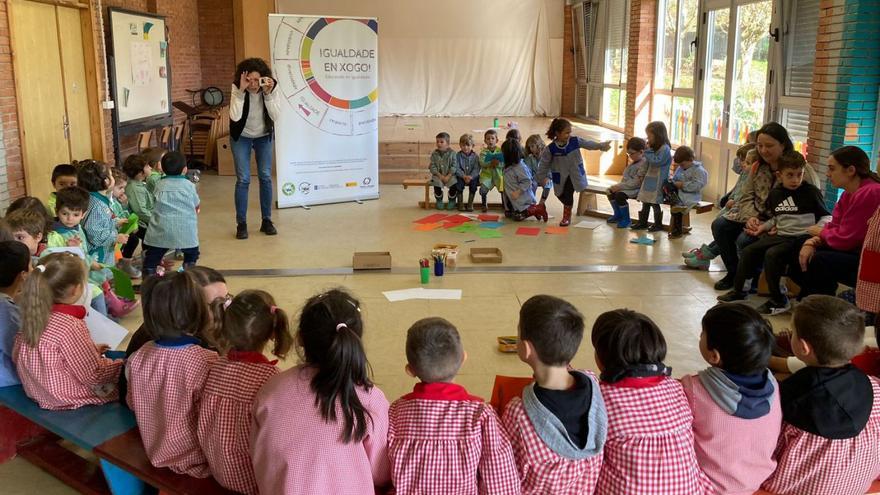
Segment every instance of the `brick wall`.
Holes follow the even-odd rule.
[[[575,101],[576,79],[574,63],[574,45],[572,29],[572,6],[567,4],[564,7],[564,22],[563,55],[562,92],[561,107],[561,115],[573,115],[575,107]]]
[[[214,86],[222,90],[225,96],[224,103],[228,103],[230,94],[230,88],[236,63],[233,36],[233,0],[198,0],[199,30],[203,33],[211,33],[211,35],[202,37],[200,41],[201,79],[203,87]]]
[[[624,132],[627,137],[641,135],[644,128],[650,120],[650,109],[653,78],[655,65],[657,0],[631,0],[627,80],[627,98],[625,106],[625,123]]]
[[[820,4],[819,25],[812,91],[808,137],[809,161],[824,176],[828,154],[843,145],[856,145],[865,150],[870,156],[874,156],[880,143],[874,143],[880,78],[880,2],[873,0],[822,0]],[[831,206],[838,197],[838,191],[831,184],[826,184],[825,199]]]
[[[5,1],[0,1],[0,209],[3,213],[10,200],[25,194],[25,185],[20,148],[20,140],[17,117],[17,107],[15,96],[11,49],[7,10],[7,5]]]

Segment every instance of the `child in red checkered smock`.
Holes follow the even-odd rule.
[[[792,352],[808,366],[796,372],[780,385],[783,425],[774,456],[778,464],[776,470],[763,484],[762,489],[781,495],[863,494],[880,474],[880,382],[855,368],[849,361],[864,347],[864,318],[857,308],[839,298],[822,295],[812,295],[804,299],[793,311],[791,342]]]
[[[295,340],[299,346],[303,364],[269,378],[254,400],[250,447],[259,493],[277,495],[312,495],[317,494],[356,495],[382,493],[388,488],[390,479],[387,449],[388,403],[384,395],[371,381],[362,342],[363,328],[359,302],[345,291],[336,289],[311,297],[302,310]]]
[[[660,330],[649,317],[633,311],[621,309],[601,314],[591,330],[597,365],[602,372],[600,386],[608,414],[608,430],[604,453],[604,461],[595,492],[605,495],[692,495],[714,492],[712,484],[699,468],[694,450],[693,417],[681,384],[669,376],[671,370],[662,363],[666,353],[666,342]]]
[[[47,255],[25,281],[20,300],[21,312],[21,331],[16,335],[13,356],[25,393],[43,408],[56,410],[73,409],[86,405],[107,403],[118,399],[117,381],[124,362],[120,359],[110,359],[101,355],[108,349],[106,345],[95,346],[85,322],[86,308],[79,304],[86,286],[86,270],[79,257],[69,252]]]
[[[701,468],[720,494],[741,495],[752,495],[777,466],[773,455],[781,425],[781,412],[777,382],[767,368],[774,340],[771,325],[752,307],[740,304],[721,304],[709,310],[703,317],[700,350],[703,357],[711,366],[696,374],[683,377],[682,384],[694,416],[694,434],[696,455]]]
[[[198,418],[198,439],[214,477],[224,487],[245,494],[257,494],[257,488],[248,445],[253,416],[252,411],[254,397],[266,381],[277,373],[276,360],[270,361],[261,352],[270,340],[274,342],[273,355],[284,358],[292,345],[287,314],[281,309],[276,307],[274,298],[262,290],[248,290],[237,295],[234,299],[214,302],[212,306],[215,341],[222,355],[212,366],[205,383]]]
[[[152,276],[144,283],[142,296],[145,330],[155,339],[147,343],[129,357],[126,364],[128,383],[127,402],[134,412],[148,458],[155,467],[169,467],[174,472],[202,478],[211,475],[205,455],[202,451],[197,438],[197,418],[205,382],[211,366],[218,359],[217,352],[203,348],[196,336],[209,322],[208,311],[201,288],[188,272],[175,272],[162,277]]]
[[[862,249],[858,279],[856,285],[856,304],[861,309],[876,316],[880,311],[880,207],[878,207],[869,221],[869,226]]]
[[[457,329],[449,322],[441,318],[425,318],[414,323],[408,331],[406,340],[407,374],[420,379],[413,391],[394,402],[389,411],[388,450],[393,484],[398,495],[420,494],[499,495],[520,493],[520,485],[510,444],[493,408],[479,397],[471,396],[462,386],[452,383],[465,357]]]
[[[607,433],[607,415],[597,379],[591,372],[570,370],[569,364],[576,353],[583,337],[584,325],[582,315],[568,302],[551,296],[539,295],[531,298],[523,304],[520,311],[518,352],[521,360],[531,366],[536,382],[524,388],[522,398],[513,398],[504,411],[503,424],[510,437],[522,483],[522,494],[548,494],[571,495],[590,494],[594,492],[603,461],[602,451]]]

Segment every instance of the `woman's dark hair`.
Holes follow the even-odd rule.
[[[32,211],[44,217],[45,221],[45,228],[43,232],[44,238],[51,229],[54,220],[50,215],[45,205],[38,198],[30,196],[24,196],[13,201],[8,207],[6,211],[7,216],[16,211],[21,210],[27,210]]]
[[[783,126],[775,122],[770,122],[763,125],[756,133],[756,138],[762,134],[766,134],[782,144],[783,148],[783,154],[790,152],[794,150],[794,146],[787,129]],[[760,163],[767,164],[764,160],[760,153],[758,153],[758,159]]]
[[[721,368],[731,373],[742,375],[754,375],[762,372],[767,368],[775,340],[771,325],[752,307],[741,304],[726,304],[722,303],[715,306],[707,311],[702,319],[702,330],[705,334],[707,347],[718,352],[721,359]]]
[[[548,139],[555,140],[559,133],[572,126],[571,122],[566,119],[562,118],[554,118],[551,123],[545,135]]]
[[[848,145],[835,150],[830,154],[842,167],[854,167],[857,175],[862,179],[870,179],[876,182],[880,182],[880,175],[870,169],[870,159],[866,152],[857,146]]]
[[[105,162],[89,159],[73,163],[77,168],[77,186],[84,188],[87,192],[97,192],[107,190],[107,181],[112,177],[110,168]]]
[[[667,129],[664,123],[660,121],[653,121],[646,125],[646,133],[650,133],[653,137],[653,142],[649,141],[647,144],[655,151],[659,150],[664,144],[671,147],[671,142],[670,142]]]
[[[204,300],[202,288],[188,272],[173,272],[162,276],[155,275],[147,278],[142,287],[142,296],[144,328],[153,339],[176,338],[185,335],[201,336],[208,322],[208,310]]]
[[[274,298],[267,292],[260,290],[246,290],[235,296],[227,305],[225,300],[214,301],[211,306],[215,328],[212,332],[213,340],[221,354],[226,354],[229,350],[262,352],[269,339],[274,342],[273,354],[281,358],[285,358],[293,343],[293,339],[290,333],[288,316],[284,310],[277,307]]]
[[[245,72],[249,73],[254,72],[258,72],[261,77],[272,77],[272,72],[265,60],[258,58],[247,58],[238,63],[235,73],[233,77],[233,82],[237,87],[240,81],[240,75]]]
[[[524,154],[521,145],[516,139],[509,138],[501,145],[501,149],[504,161],[505,168],[509,166],[518,165],[523,158]]]
[[[311,388],[316,395],[315,404],[325,421],[334,422],[338,420],[336,409],[338,403],[342,412],[343,429],[341,438],[344,443],[361,441],[367,435],[367,420],[373,421],[357,394],[358,387],[369,390],[374,385],[369,377],[369,367],[362,341],[363,328],[359,301],[342,289],[334,289],[327,292],[313,296],[305,304],[300,317],[297,341],[302,347],[301,352],[303,361],[317,370],[311,382]]]
[[[567,366],[574,357],[581,343],[583,337],[584,325],[583,315],[570,303],[562,299],[548,295],[537,295],[528,299],[522,306],[519,313],[518,329],[520,338],[531,343],[540,361],[544,364],[550,366]]]
[[[659,364],[665,359],[667,348],[665,338],[657,325],[647,315],[626,309],[618,309],[603,313],[596,320],[592,329],[591,340],[595,350],[597,358],[606,370],[620,370],[632,366],[642,364]]]

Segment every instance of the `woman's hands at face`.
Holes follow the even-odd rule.
[[[270,77],[268,78],[267,79],[266,83],[263,87],[263,90],[265,94],[269,94],[273,91],[275,83],[274,79]]]

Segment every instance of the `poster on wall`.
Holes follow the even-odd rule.
[[[275,125],[275,147],[277,162],[278,206],[282,208],[378,198],[378,111],[377,22],[375,18],[323,17],[273,14],[269,16],[270,45],[273,71],[283,98],[281,115]]]

